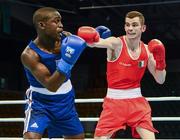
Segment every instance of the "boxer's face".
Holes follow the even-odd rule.
[[[141,23],[139,17],[135,17],[133,18],[126,18],[125,21],[124,29],[125,27],[126,36],[129,38],[134,38],[141,37],[142,32],[144,32],[146,28],[145,25],[141,25]]]
[[[56,40],[59,40],[60,38],[60,34],[63,30],[63,25],[61,21],[61,19],[62,19],[60,14],[57,12],[51,12],[53,13],[48,13],[48,15],[49,19],[44,23],[45,25],[45,34],[52,38]]]

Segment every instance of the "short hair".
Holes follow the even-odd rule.
[[[139,17],[141,25],[144,25],[145,23],[145,19],[143,14],[137,11],[131,11],[127,13],[125,18],[130,18]]]
[[[42,21],[46,21],[50,18],[49,17],[48,13],[50,12],[54,12],[58,11],[54,8],[50,7],[44,7],[42,8],[41,8],[35,11],[33,15],[33,23],[35,27],[36,28],[37,28],[38,22]]]

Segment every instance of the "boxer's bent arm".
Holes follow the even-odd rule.
[[[150,52],[148,62],[148,69],[153,76],[157,83],[162,84],[165,82],[166,74],[166,70],[165,69],[161,71],[156,69],[156,63],[152,54]]]
[[[101,39],[97,42],[91,43],[93,44],[88,44],[89,47],[104,48],[110,49],[114,50],[116,46],[117,47],[118,45],[118,47],[122,46],[122,44],[119,38],[114,37],[110,37],[105,39],[99,38]]]
[[[30,70],[34,77],[46,88],[50,91],[55,92],[59,87],[65,81],[66,77],[62,74],[57,71],[54,72],[52,76],[46,66],[39,62],[39,56],[32,50],[28,48],[21,54],[21,60],[23,65],[29,70]]]

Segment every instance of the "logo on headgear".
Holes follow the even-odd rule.
[[[70,58],[71,58],[75,51],[76,50],[72,48],[68,46],[67,45],[65,56],[69,57]]]

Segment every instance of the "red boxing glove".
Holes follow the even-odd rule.
[[[161,70],[165,69],[166,65],[165,56],[165,48],[163,44],[160,40],[156,39],[152,39],[148,44],[148,48],[149,50],[153,55],[156,62],[156,68],[157,70]]]
[[[98,32],[93,28],[88,26],[83,26],[79,28],[78,31],[77,35],[84,39],[87,43],[92,44],[90,43],[98,42],[100,38],[100,36]]]

